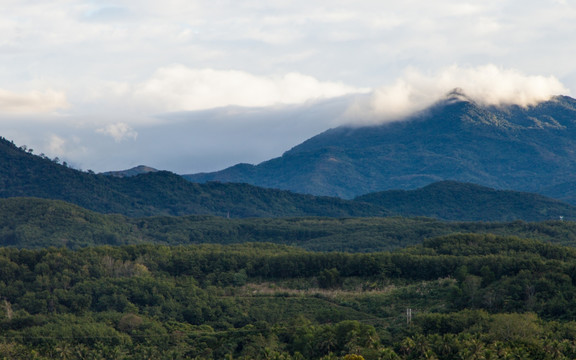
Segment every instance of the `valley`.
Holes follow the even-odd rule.
[[[564,131],[572,131],[574,99],[560,98],[534,108],[482,109],[469,101],[448,101],[407,122],[372,128],[336,128],[303,143],[281,157],[256,166],[238,165],[212,179],[180,175],[143,166],[102,174],[80,171],[0,138],[0,357],[8,359],[217,359],[335,360],[519,358],[526,359],[568,359],[576,356],[576,221],[570,174],[573,159],[557,147],[547,166],[536,161],[542,131],[569,148]],[[479,161],[471,162],[470,155],[492,144]],[[545,172],[556,180],[546,188],[539,187]],[[532,144],[512,139],[511,134],[535,137]],[[256,180],[264,168],[277,182]],[[495,170],[505,175],[507,181],[493,177]],[[414,142],[428,136],[429,144]],[[458,138],[449,132],[458,127]],[[405,151],[415,148],[420,156]],[[536,192],[554,194],[552,199]],[[375,174],[374,166],[386,170]],[[529,155],[522,161],[518,152]]]

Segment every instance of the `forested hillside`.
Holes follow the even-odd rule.
[[[576,207],[566,203],[536,194],[493,189],[474,184],[451,181],[443,181],[434,183],[416,190],[391,190],[367,194],[355,198],[356,201],[369,203],[389,209],[393,213],[405,216],[424,216],[447,220],[466,221],[510,221],[520,219],[527,221],[538,221],[552,219],[576,220]]]
[[[571,221],[571,206],[530,194],[502,192],[461,183],[440,183],[412,192],[370,194],[356,201],[297,194],[242,184],[191,184],[178,175],[162,171],[121,178],[77,171],[0,139],[0,241],[0,359],[264,359],[287,360],[474,359],[576,359],[576,223]],[[429,218],[383,217],[396,213],[423,214],[452,220],[480,217],[484,220],[530,218],[555,220],[536,222],[447,222]]]
[[[23,248],[66,247],[73,249],[97,245],[118,245],[148,243],[175,245],[210,243],[227,244],[249,242],[268,242],[295,246],[309,250],[364,252],[389,250],[417,244],[428,238],[457,233],[489,233],[503,235],[513,235],[572,246],[576,246],[576,223],[568,221],[481,223],[477,222],[444,222],[428,218],[406,218],[398,217],[376,218],[343,218],[309,217],[233,219],[210,216],[164,216],[140,218],[131,218],[119,215],[97,213],[60,201],[25,198],[0,199],[0,245]]]
[[[0,354],[7,359],[191,359],[424,359],[486,359],[507,358],[532,359],[570,359],[576,357],[576,287],[571,279],[575,276],[576,249],[516,238],[485,235],[456,235],[433,239],[403,251],[365,254],[334,253],[313,253],[294,248],[268,244],[165,246],[147,245],[112,247],[93,247],[75,251],[54,248],[38,250],[0,249],[1,294],[0,313]]]
[[[244,182],[260,186],[287,189],[297,192],[351,198],[371,192],[398,189],[415,189],[437,181],[450,180],[473,183],[498,189],[535,192],[557,196],[576,205],[573,192],[567,196],[554,191],[553,187],[573,184],[576,171],[576,154],[572,151],[576,146],[576,100],[566,96],[558,96],[533,106],[504,105],[500,106],[485,106],[467,97],[461,90],[456,89],[444,99],[425,110],[400,121],[371,126],[342,126],[330,129],[309,139],[287,151],[281,156],[256,165],[240,164],[217,172],[186,175],[189,180],[198,182],[211,181]]]
[[[534,194],[514,192],[499,192],[478,186],[453,182],[445,182],[407,193],[401,191],[367,194],[352,201],[338,198],[307,195],[272,189],[266,189],[246,184],[239,184],[212,182],[201,184],[186,182],[181,176],[165,171],[151,171],[130,176],[106,176],[75,170],[42,156],[36,156],[6,140],[0,138],[0,198],[27,197],[62,200],[101,213],[114,213],[134,217],[165,215],[213,215],[232,218],[313,216],[332,217],[375,217],[395,215],[406,216],[420,215],[449,220],[509,221],[513,220],[538,221],[556,219],[563,215],[566,220],[576,219],[576,207]],[[128,171],[120,174],[133,174]]]
[[[286,191],[259,188],[245,184],[224,184],[218,183],[198,184],[190,183],[178,175],[164,171],[123,178],[101,175],[75,170],[42,156],[37,156],[4,139],[0,139],[0,198],[19,197],[34,197],[67,201],[91,210],[103,213],[115,213],[131,216],[209,214],[221,216],[240,217],[318,216],[385,216],[390,212],[370,204],[347,201],[341,199],[297,194]]]

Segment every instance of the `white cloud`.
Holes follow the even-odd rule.
[[[251,107],[273,106],[279,104],[295,104],[313,100],[342,96],[348,94],[368,91],[368,89],[349,86],[339,82],[322,82],[313,77],[297,73],[288,73],[284,75],[267,77],[254,75],[246,72],[234,70],[193,69],[180,65],[174,65],[158,69],[151,78],[144,82],[135,86],[133,97],[139,104],[145,104],[158,110],[165,111],[199,110],[233,105]]]
[[[368,122],[382,122],[398,120],[414,112],[424,109],[440,99],[453,89],[458,88],[462,89],[467,96],[476,102],[483,105],[500,105],[513,104],[525,107],[548,100],[555,95],[566,94],[568,91],[560,81],[552,76],[542,76],[526,75],[514,69],[503,69],[491,64],[477,67],[467,67],[451,66],[433,74],[425,74],[414,69],[407,70],[402,77],[396,80],[394,84],[376,89],[369,98],[360,100],[350,107],[345,117],[347,121],[363,123]]]
[[[50,113],[60,109],[67,108],[69,105],[67,101],[66,96],[63,92],[59,92],[51,90],[41,91],[32,91],[24,93],[18,93],[0,89],[0,113],[25,114]]]
[[[47,152],[51,133],[65,140],[64,150],[80,164],[86,156],[74,143],[73,135],[82,134],[82,141],[93,158],[106,157],[101,166],[109,166],[109,154],[122,152],[125,156],[152,156],[149,144],[159,140],[147,132],[154,126],[175,126],[172,120],[154,116],[165,111],[197,110],[229,105],[254,106],[293,104],[350,93],[389,84],[374,91],[373,96],[357,105],[357,118],[371,113],[373,121],[398,117],[428,105],[453,87],[459,86],[487,102],[515,101],[529,103],[557,86],[552,78],[526,76],[522,74],[552,74],[576,90],[576,49],[572,35],[576,30],[576,7],[574,1],[560,0],[536,1],[504,0],[415,0],[393,1],[359,0],[251,0],[226,2],[191,0],[116,0],[112,1],[70,0],[33,1],[1,0],[0,5],[0,51],[2,58],[0,75],[0,115],[3,134],[20,134],[17,140]],[[287,146],[290,141],[261,135],[253,138],[247,130],[242,141],[257,144],[263,138]],[[248,120],[230,116],[209,134],[213,137],[228,124],[245,125]],[[194,152],[210,164],[213,149],[195,146]],[[228,141],[218,144],[218,151],[237,155],[237,147]],[[185,153],[192,141],[183,141],[171,153]],[[135,138],[136,131],[118,127],[119,122],[138,129],[137,141],[121,141]],[[497,71],[481,71],[479,65],[498,64]],[[445,70],[447,64],[465,64],[460,70]],[[93,136],[96,130],[119,141],[103,141],[104,136]],[[196,139],[209,137],[192,126]],[[491,81],[500,87],[496,94],[488,86]],[[262,149],[256,160],[273,154]],[[286,117],[287,127],[293,126],[294,121]],[[316,123],[321,114],[307,119]],[[478,84],[470,89],[463,81]],[[409,66],[420,70],[403,72]],[[165,139],[173,138],[166,129]],[[129,152],[139,144],[138,152]],[[183,158],[182,163],[194,162]]]
[[[61,155],[65,153],[66,141],[66,140],[59,136],[55,135],[51,135],[50,138],[48,145],[48,150],[53,154]]]
[[[131,139],[135,140],[139,134],[135,130],[125,123],[116,123],[114,124],[110,124],[103,128],[97,129],[96,132],[110,136],[117,142],[120,142],[127,139]]]
[[[98,7],[93,4],[93,8],[86,9],[83,15],[83,20],[87,21],[102,22],[107,22],[118,21],[123,19],[130,15],[126,8],[113,6],[102,6]]]

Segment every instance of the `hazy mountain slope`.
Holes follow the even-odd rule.
[[[266,189],[244,184],[227,184],[217,183],[197,184],[186,181],[181,176],[163,171],[122,178],[86,173],[66,167],[48,159],[33,155],[19,148],[5,139],[0,139],[0,198],[19,197],[33,197],[62,200],[102,213],[116,213],[131,216],[203,214],[237,217],[316,216],[386,216],[388,212],[371,204],[357,203],[336,198],[316,197],[309,195],[296,194],[286,191]]]
[[[144,165],[140,165],[133,168],[125,170],[113,171],[104,172],[101,174],[105,175],[119,177],[128,177],[135,176],[141,174],[145,174],[151,172],[156,172],[159,170]]]
[[[450,190],[438,185],[417,192],[418,196],[401,196],[402,192],[394,193],[393,201],[382,199],[382,194],[369,195],[352,202],[336,198],[298,194],[287,191],[260,188],[252,185],[211,182],[203,184],[192,183],[175,174],[161,171],[120,178],[86,173],[65,167],[50,160],[30,154],[6,140],[0,140],[0,197],[34,197],[63,200],[102,213],[116,213],[131,216],[207,214],[228,217],[274,217],[317,216],[340,217],[401,215],[406,216],[421,215],[459,221],[464,220],[500,221],[521,219],[529,221],[555,219],[562,214],[567,219],[574,218],[574,209],[567,205],[530,194],[509,193],[493,194],[477,187],[454,184]],[[333,173],[324,171],[320,176],[310,179],[309,184],[318,184],[332,179],[326,178],[326,173],[336,180],[331,183],[342,184],[353,180],[356,169],[341,169],[333,167]],[[295,177],[304,181],[307,174],[306,168],[300,168],[301,173],[293,169]],[[294,156],[308,153],[294,149]],[[324,150],[316,154],[325,155]]]
[[[288,151],[281,157],[264,162],[256,166],[242,164],[214,173],[187,175],[188,180],[200,182],[214,180],[249,183],[261,186],[288,189],[300,192],[349,198],[370,192],[392,189],[412,189],[442,180],[454,180],[479,184],[492,187],[537,192],[546,187],[576,180],[576,100],[562,96],[529,108],[514,106],[482,107],[458,93],[451,96],[423,112],[404,121],[365,127],[341,127],[329,130],[310,139]]]
[[[520,219],[527,221],[556,220],[562,216],[564,220],[576,220],[576,207],[571,205],[536,194],[511,191],[497,190],[473,184],[450,181],[444,181],[435,183],[416,190],[392,190],[367,194],[356,198],[355,200],[370,203],[387,208],[393,212],[407,216],[424,216],[447,220],[470,221],[510,221]]]
[[[203,184],[190,183],[180,176],[172,173],[164,172],[159,172],[122,179],[116,184],[116,188],[131,199],[138,209],[155,208],[164,209],[165,213],[178,215],[189,214],[208,214],[221,216],[242,217],[314,216],[328,216],[332,217],[353,216],[385,216],[391,214],[386,210],[371,204],[355,202],[336,198],[297,194],[287,191],[262,188],[246,184],[230,184],[214,182]]]
[[[545,195],[551,197],[565,201],[576,205],[576,181],[570,181],[572,182],[561,183],[546,187],[542,190],[540,192]]]

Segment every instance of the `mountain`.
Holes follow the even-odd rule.
[[[426,216],[455,221],[470,220],[493,221],[506,221],[519,219],[529,221],[557,219],[562,215],[566,220],[576,218],[574,208],[566,204],[529,193],[500,192],[470,184],[446,183],[437,184],[412,192],[390,192],[365,195],[354,200],[344,200],[339,198],[299,194],[284,190],[268,189],[246,184],[211,182],[201,184],[187,181],[179,175],[164,171],[149,172],[133,176],[121,177],[87,173],[72,169],[45,158],[36,156],[17,147],[7,140],[0,139],[0,198],[29,197],[62,200],[99,213],[115,213],[133,217],[160,215],[212,215],[224,217],[289,217],[300,216],[349,217],[368,217],[398,215],[405,216]]]
[[[156,172],[159,170],[143,165],[139,165],[139,166],[126,170],[114,171],[102,172],[103,175],[119,177],[129,177],[152,172]]]
[[[352,198],[366,193],[394,189],[413,189],[444,180],[453,180],[474,183],[498,189],[512,189],[521,191],[540,192],[553,186],[576,181],[576,100],[565,96],[558,96],[534,106],[522,107],[514,105],[500,106],[481,106],[460,93],[454,92],[431,107],[404,120],[375,126],[352,127],[346,126],[331,129],[312,138],[286,152],[280,157],[256,165],[240,164],[218,172],[186,175],[187,180],[198,182],[212,181],[243,182],[266,187],[292,190],[296,192]],[[576,199],[573,195],[565,199],[576,203]]]
[[[469,221],[511,221],[521,219],[527,221],[558,220],[576,220],[576,207],[560,201],[551,199],[537,194],[512,191],[498,190],[473,184],[450,181],[444,181],[431,184],[417,190],[393,190],[371,193],[355,198],[356,201],[366,202],[386,208],[395,213],[405,216],[423,216],[446,220]]]
[[[390,212],[370,204],[353,202],[336,198],[318,197],[277,190],[260,188],[245,184],[227,184],[214,182],[203,184],[192,183],[175,174],[164,171],[153,172],[127,177],[108,176],[75,170],[44,157],[34,155],[5,139],[0,139],[0,198],[21,197],[33,197],[66,201],[97,212],[122,214],[132,216],[207,214],[222,216],[239,217],[317,216],[386,216]]]
[[[550,186],[544,187],[540,192],[545,195],[554,198],[574,204],[576,204],[576,180],[568,182],[557,184]]]

